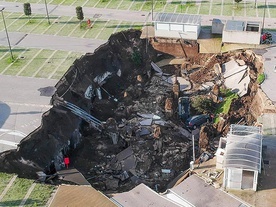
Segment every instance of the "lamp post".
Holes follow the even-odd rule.
[[[5,20],[4,16],[3,11],[5,8],[6,7],[0,6],[0,10],[1,12],[4,25],[7,38],[8,42],[9,49],[11,56],[13,62],[14,58],[12,51],[10,42],[7,29]]]
[[[267,0],[265,0],[265,3],[263,15],[262,28],[262,34],[264,30],[264,24],[266,12],[267,2]]]
[[[49,16],[47,4],[46,0],[45,1],[45,5],[46,11],[48,22],[49,25],[50,23]]]
[[[153,6],[154,1],[152,0],[151,8],[152,12],[151,10],[152,16],[152,22],[153,20],[153,10],[154,4]]]

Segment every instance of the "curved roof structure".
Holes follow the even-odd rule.
[[[261,171],[261,163],[262,143],[262,139],[261,128],[259,127],[239,125],[230,125],[230,131],[227,136],[227,140],[224,159],[224,168],[238,168],[248,170]]]

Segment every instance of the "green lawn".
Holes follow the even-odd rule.
[[[79,53],[76,53],[64,51],[47,50],[37,49],[33,49],[13,48],[12,50],[14,55],[17,59],[13,62],[10,61],[10,54],[8,49],[4,47],[0,47],[0,73],[7,75],[15,75],[31,77],[35,74],[35,77],[44,78],[50,78],[57,79],[61,78],[63,74],[67,71],[74,61],[74,60],[78,58],[83,54]]]
[[[34,181],[32,180],[20,178],[16,178],[16,179],[13,184],[9,189],[3,198],[0,203],[3,206],[19,206],[22,200],[26,194],[28,190],[31,186]]]
[[[177,7],[177,4],[170,3],[172,4],[166,4],[165,9],[164,13],[165,12],[173,13],[176,9]]]
[[[210,1],[206,2],[205,1],[201,3],[201,5],[199,13],[202,14],[208,15],[209,14],[210,6],[210,2],[208,2]]]
[[[127,0],[123,0],[123,2],[119,5],[117,9],[122,10],[126,10],[131,6],[132,2],[133,1]]]
[[[34,180],[25,179],[17,177],[0,202],[0,206],[19,206],[27,193],[31,186],[34,182]],[[56,186],[37,183],[36,182],[35,186],[25,204],[24,207],[45,206],[51,195],[56,188]],[[16,176],[13,174],[9,174],[0,172],[0,195],[9,183],[13,176]]]
[[[212,4],[211,13],[213,15],[220,15],[221,14],[222,4],[221,6],[221,1],[219,0],[214,0]]]
[[[115,9],[119,6],[122,1],[123,0],[111,0],[111,1],[107,6],[107,8],[111,9]]]
[[[12,174],[8,174],[0,172],[0,194],[1,194],[7,185],[10,181],[11,179],[14,175]]]
[[[27,200],[24,206],[25,207],[41,206],[45,206],[48,200],[55,189],[56,187],[51,185],[41,184],[36,184],[35,188],[34,189]]]
[[[95,7],[96,5],[100,0],[89,0],[89,2],[88,0],[84,6],[87,7]]]

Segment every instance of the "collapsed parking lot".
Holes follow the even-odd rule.
[[[43,171],[50,174],[65,167],[63,161],[66,156],[70,157],[70,165],[78,169],[95,188],[106,193],[127,191],[142,182],[158,191],[163,191],[172,180],[180,173],[187,169],[192,155],[192,134],[199,134],[199,139],[197,143],[197,158],[202,151],[214,152],[219,135],[227,133],[230,123],[254,125],[260,112],[258,105],[251,107],[258,88],[257,79],[258,73],[262,72],[262,64],[252,51],[236,51],[218,55],[197,53],[197,46],[190,43],[184,46],[188,56],[183,58],[183,52],[180,45],[152,39],[149,44],[144,40],[140,39],[140,32],[135,30],[128,30],[111,36],[108,42],[96,50],[94,54],[87,54],[76,60],[56,86],[57,90],[52,99],[53,107],[43,115],[42,125],[20,143],[17,150],[13,150],[0,154],[1,170],[9,172],[15,172],[22,176],[34,178],[37,171]],[[223,75],[226,63],[245,67],[236,70],[243,76],[237,82],[247,80],[245,89],[239,90],[241,97],[236,97],[232,101],[229,113],[225,114],[217,110],[226,97],[226,81]],[[217,122],[204,125],[199,132],[191,132],[185,125],[185,120],[179,118],[179,97],[189,97],[191,103],[190,115],[205,113],[216,115]],[[201,110],[193,105],[199,97],[211,104]],[[156,63],[159,69],[153,69],[152,62]],[[178,47],[181,53],[175,54]],[[173,59],[176,64],[170,64]],[[227,75],[233,78],[233,73]]]

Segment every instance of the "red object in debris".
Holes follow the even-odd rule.
[[[64,160],[64,162],[67,168],[68,168],[68,166],[70,162],[69,157],[65,157]]]

